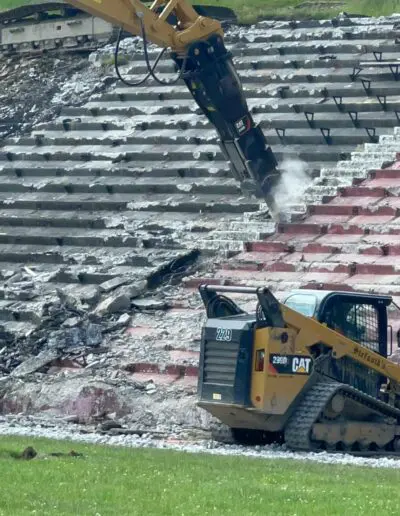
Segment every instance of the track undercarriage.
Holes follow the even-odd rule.
[[[330,379],[322,378],[306,392],[289,418],[282,432],[271,432],[233,428],[218,424],[212,431],[213,438],[220,442],[252,445],[277,443],[281,444],[285,443],[288,448],[294,451],[319,452],[323,451],[347,453],[355,455],[376,456],[400,455],[400,410],[361,392],[354,388]]]

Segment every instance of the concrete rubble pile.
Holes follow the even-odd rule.
[[[137,89],[117,83],[110,70],[113,48],[107,45],[86,59],[76,56],[0,62],[0,70],[9,82],[0,95],[0,115],[9,120],[0,131],[13,136],[2,141],[0,152],[0,412],[65,416],[80,424],[107,424],[116,432],[146,430],[181,433],[191,427],[203,432],[211,422],[209,416],[195,407],[199,342],[204,314],[195,287],[203,277],[244,281],[254,281],[263,264],[257,262],[246,277],[246,249],[273,236],[277,227],[261,201],[245,197],[233,179],[215,141],[215,132],[198,110],[183,84],[164,89],[153,83]],[[279,193],[282,200],[281,221],[304,220],[308,204],[319,205],[356,179],[366,179],[369,170],[396,159],[396,149],[384,147],[398,121],[399,97],[391,99],[398,87],[389,70],[381,69],[372,71],[374,95],[366,93],[364,84],[351,75],[360,60],[374,59],[374,52],[382,52],[385,58],[395,56],[398,17],[371,19],[338,18],[337,22],[264,22],[252,27],[230,27],[226,40],[233,53],[255,118],[260,122],[286,174],[286,184]],[[122,73],[135,82],[146,71],[139,55],[141,44],[135,37],[122,42]],[[281,270],[272,266],[265,275],[276,291],[292,285],[272,278]],[[172,64],[163,59],[159,72],[165,80],[175,74]],[[49,83],[48,89],[40,91],[33,87],[41,77]],[[360,122],[356,125],[348,113],[359,113]],[[382,110],[381,101],[386,94],[389,108]],[[340,96],[348,112],[336,105]]]
[[[139,364],[167,364],[170,359],[170,349],[177,349],[171,341],[179,330],[184,344],[195,340],[196,335],[192,327],[185,327],[188,318],[183,317],[179,324],[165,323],[164,317],[165,311],[177,298],[180,293],[177,287],[170,285],[150,293],[146,284],[120,286],[108,292],[105,298],[93,306],[58,290],[58,300],[45,304],[41,318],[36,327],[24,334],[0,331],[0,411],[4,413],[39,413],[49,416],[68,415],[66,421],[93,426],[98,422],[100,430],[122,433],[137,432],[151,429],[152,433],[174,428],[207,428],[209,418],[194,407],[195,382],[178,381],[171,385],[156,384],[150,375],[133,374]],[[159,336],[159,347],[155,347],[153,339],[143,336],[138,339],[126,329],[139,327],[151,323]],[[197,358],[185,358],[184,363],[197,366]],[[200,326],[202,317],[197,319]],[[154,413],[154,405],[159,407]]]
[[[49,121],[60,114],[63,105],[82,105],[92,94],[100,92],[116,80],[107,71],[107,65],[100,68],[88,67],[87,58],[74,55],[64,55],[59,57],[35,55],[25,57],[15,56],[0,56],[0,79],[1,83],[0,100],[0,138],[26,133],[39,123]]]
[[[43,296],[43,283],[37,281],[31,268],[25,267],[23,272],[11,276],[4,284],[4,298],[12,302],[17,300],[23,305],[24,301],[32,301],[36,310],[31,322],[20,321],[1,325],[0,336],[0,373],[21,377],[36,371],[61,358],[66,359],[82,359],[82,364],[87,365],[85,358],[88,354],[99,354],[105,351],[104,344],[117,338],[130,323],[133,318],[139,314],[168,309],[173,299],[173,283],[178,280],[172,275],[163,277],[165,284],[157,289],[151,288],[147,280],[131,283],[124,278],[114,278],[103,283],[97,287],[89,286],[83,290],[78,298],[59,289],[55,292]],[[187,275],[194,270],[189,267],[185,269]],[[175,273],[179,279],[181,274]]]

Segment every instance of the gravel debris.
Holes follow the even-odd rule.
[[[87,58],[75,54],[59,56],[53,54],[49,56],[8,57],[0,56],[0,79],[2,85],[0,95],[0,138],[10,135],[20,135],[28,132],[40,123],[49,121],[59,114],[63,105],[76,106],[84,104],[94,93],[100,93],[109,85],[111,79],[114,83],[117,78],[110,78],[109,73],[110,64],[99,67],[90,65]]]
[[[7,436],[36,437],[60,440],[65,440],[82,443],[134,448],[144,448],[163,449],[193,453],[226,456],[238,456],[268,460],[276,460],[287,459],[335,465],[346,465],[362,467],[393,469],[400,469],[400,459],[390,458],[371,458],[355,457],[343,454],[292,452],[279,445],[254,446],[226,445],[209,440],[187,441],[180,440],[180,435],[173,435],[168,439],[154,439],[151,433],[142,436],[134,435],[107,435],[96,433],[80,433],[67,424],[57,426],[53,422],[51,427],[46,427],[46,424],[28,423],[23,424],[9,421],[5,418],[0,418],[0,435]]]

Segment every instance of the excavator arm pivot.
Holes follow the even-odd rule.
[[[66,0],[73,6],[122,28],[133,35],[142,35],[141,19],[145,28],[148,40],[157,45],[164,48],[170,48],[179,53],[185,53],[187,45],[196,40],[206,38],[211,34],[218,33],[222,34],[221,24],[216,20],[200,16],[192,6],[184,0],[171,0],[167,2],[163,0],[155,0],[150,8],[138,0]],[[179,25],[179,29],[168,23],[167,18],[173,12],[176,16]]]

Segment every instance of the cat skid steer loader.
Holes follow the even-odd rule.
[[[400,452],[400,366],[386,358],[392,353],[393,330],[388,324],[388,306],[397,309],[391,297],[350,292],[330,292],[318,290],[297,290],[287,296],[281,304],[267,288],[255,288],[202,285],[199,290],[207,312],[207,321],[202,332],[198,389],[199,405],[213,415],[222,423],[218,439],[252,443],[255,436],[283,441],[293,450],[343,450],[355,453],[383,454]],[[247,313],[232,300],[222,294],[226,293],[256,295],[257,304],[253,313]]]

